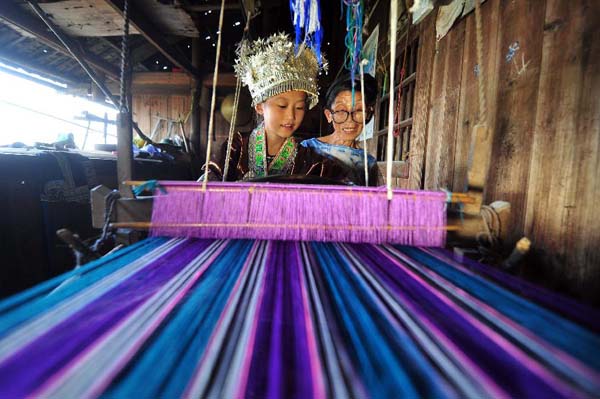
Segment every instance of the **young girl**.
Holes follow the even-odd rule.
[[[364,75],[365,97],[366,109],[363,115],[361,85],[358,79],[354,82],[355,87],[354,100],[352,94],[352,80],[349,74],[342,76],[332,83],[326,95],[326,101],[324,113],[329,123],[333,124],[333,133],[326,136],[306,140],[301,143],[301,147],[310,148],[322,156],[340,163],[354,171],[354,184],[365,185],[364,168],[364,155],[356,140],[362,131],[364,124],[370,120],[377,93],[377,85],[375,79],[369,75]],[[373,156],[368,155],[369,186],[378,186],[380,179],[376,160]]]
[[[344,179],[348,172],[344,167],[319,155],[310,148],[300,146],[292,136],[300,125],[307,110],[315,106],[318,101],[318,89],[316,81],[319,67],[316,57],[312,50],[305,48],[299,54],[295,54],[294,43],[284,34],[276,34],[264,40],[259,39],[240,48],[235,68],[238,76],[249,89],[253,100],[252,104],[262,121],[250,134],[236,133],[232,139],[228,169],[224,180],[231,181],[246,180],[276,175],[308,175]],[[216,160],[207,164],[210,180],[223,180],[227,155],[227,142]]]

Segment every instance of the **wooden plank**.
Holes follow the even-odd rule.
[[[451,189],[454,166],[454,151],[462,74],[460,69],[455,66],[461,65],[464,47],[465,20],[458,23],[438,44],[438,50],[434,64],[433,77],[430,102],[430,117],[428,126],[427,155],[425,174],[425,189]]]
[[[428,117],[431,85],[435,54],[435,12],[434,14],[427,17],[420,25],[420,32],[418,55],[417,60],[415,104],[413,112],[413,124],[411,138],[411,145],[409,167],[409,188],[414,189],[419,189],[423,188],[423,183],[425,160],[425,152],[427,145]]]
[[[5,1],[0,1],[0,16],[3,20],[35,37],[40,42],[63,54],[73,58],[71,54],[55,36],[52,32],[48,32],[44,24],[37,19],[31,16],[20,8]],[[117,81],[119,80],[119,73],[116,67],[112,65],[92,54],[88,54],[83,48],[78,40],[71,38],[70,41],[74,43],[77,50],[81,54],[83,59],[91,65],[106,74],[107,77]]]
[[[494,137],[494,127],[499,69],[498,60],[500,49],[498,39],[500,23],[500,0],[490,0],[481,7],[482,20],[483,62],[483,72],[487,110],[485,118],[479,116],[479,80],[480,68],[478,64],[476,46],[476,37],[477,33],[474,13],[465,18],[466,29],[464,54],[462,68],[462,79],[455,148],[453,183],[453,191],[468,191],[475,199],[473,204],[466,205],[463,210],[469,213],[478,214],[484,201],[484,191],[486,187],[489,167],[493,162],[491,154]]]
[[[40,7],[51,16],[52,20],[67,33],[72,36],[86,36],[90,37],[101,36],[121,36],[123,33],[123,17],[118,13],[103,0],[63,0],[55,3],[40,3]],[[134,35],[139,33],[133,26],[129,32]]]
[[[187,73],[194,76],[201,76],[197,68],[193,67],[189,59],[175,47],[171,46],[164,36],[157,31],[153,22],[147,16],[141,8],[137,7],[133,4],[129,4],[128,10],[129,18],[131,22],[131,26],[135,27],[138,31],[164,55],[167,59],[178,67],[182,69]],[[124,0],[105,0],[109,5],[123,16],[124,4]]]
[[[134,95],[150,94],[167,96],[176,95],[190,95],[192,86],[192,79],[187,75],[182,73],[154,72],[144,72],[140,73],[135,73],[133,78],[132,91]]]
[[[217,80],[217,87],[236,87],[237,79],[234,73],[219,73]],[[207,87],[212,88],[213,82],[213,73],[211,73],[206,75],[202,81],[202,84]]]
[[[598,246],[600,239],[600,213],[597,208],[600,195],[600,48],[600,4],[596,1],[575,0],[570,2],[555,0],[547,0],[543,38],[543,52],[540,71],[539,93],[537,99],[525,225],[525,230],[535,244],[538,257],[546,264],[545,273],[571,288],[572,291],[600,304],[600,253]]]
[[[496,75],[498,79],[498,87],[496,100],[492,97],[490,102],[496,102],[495,124],[488,123],[494,135],[492,154],[492,164],[488,175],[485,198],[489,202],[496,200],[505,200],[511,203],[511,215],[509,222],[508,243],[512,244],[523,236],[525,202],[527,191],[519,187],[527,187],[539,80],[539,70],[541,61],[544,12],[544,0],[537,0],[528,2],[513,2],[503,5],[500,10],[499,41],[499,52],[496,56],[498,68]],[[515,47],[519,48],[512,59],[505,58],[511,46]],[[528,63],[526,69],[517,69],[516,65],[522,68],[522,62]]]
[[[133,80],[133,85],[157,85],[180,86],[190,88],[192,80],[190,76],[182,73],[168,72],[140,72],[138,73],[134,73]]]

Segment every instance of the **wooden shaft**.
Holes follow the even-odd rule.
[[[450,195],[446,202],[451,203],[455,203],[472,204],[476,203],[476,199],[469,195],[464,193],[450,193]],[[124,184],[130,186],[138,186],[142,185],[147,182],[143,181],[127,180],[129,181],[124,181]],[[201,183],[197,182],[191,182],[190,186],[193,190],[196,186],[197,191],[201,191]],[[255,186],[248,187],[240,188],[243,190],[255,191],[261,187]],[[219,191],[239,191],[240,189],[232,188],[218,188]],[[357,195],[361,195],[359,190],[353,191],[351,188],[347,191],[350,193],[354,192]],[[208,186],[207,191],[211,191],[212,187]],[[410,196],[415,196],[412,194],[407,194]],[[164,186],[168,187],[168,183]],[[372,193],[367,194],[372,196]]]
[[[437,227],[423,226],[396,226],[380,227],[376,228],[368,226],[358,226],[312,225],[281,225],[275,224],[227,223],[164,223],[157,224],[150,222],[115,222],[110,224],[110,227],[115,228],[149,229],[153,227],[231,227],[265,228],[282,227],[286,227],[313,230],[376,230],[380,229],[397,230],[439,230],[456,231],[461,229],[461,225],[449,225]]]
[[[127,111],[122,111],[117,116],[117,173],[119,185],[119,191],[123,197],[131,198],[133,195],[130,186],[126,182],[131,180],[133,171],[133,156],[132,147],[133,143],[132,138],[132,127],[130,115]]]

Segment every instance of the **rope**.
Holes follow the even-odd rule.
[[[233,107],[227,144],[227,149],[226,156],[222,181],[226,181],[226,177],[228,176],[230,159],[231,159],[231,153],[232,143],[235,127],[236,126],[237,112],[239,104],[239,99],[241,87],[241,80],[237,78]]]
[[[495,209],[487,205],[482,205],[480,211],[484,227],[484,231],[477,234],[476,239],[478,246],[478,251],[483,255],[483,259],[491,260],[501,258],[500,252],[500,231],[501,225],[499,216]],[[498,226],[495,230],[494,226]]]
[[[394,77],[395,67],[396,45],[397,23],[397,14],[398,0],[391,0],[390,21],[390,88],[389,105],[388,126],[387,149],[386,180],[388,201],[393,198],[392,183],[392,169],[393,147],[394,113]]]
[[[210,160],[212,143],[211,134],[213,130],[215,106],[216,102],[216,96],[219,66],[219,61],[221,49],[221,41],[223,29],[223,23],[225,4],[225,0],[221,0],[221,5],[219,19],[219,32],[217,41],[215,61],[215,66],[213,75],[212,92],[210,114],[208,132],[206,159],[207,163]],[[204,178],[202,186],[203,192],[206,188],[209,173],[208,172],[204,174]]]
[[[111,227],[111,217],[114,211],[115,205],[117,201],[121,196],[118,190],[113,190],[105,197],[104,222],[101,235],[94,243],[91,249],[96,252],[100,252],[100,250],[108,238]]]
[[[487,112],[485,93],[485,88],[483,62],[483,39],[481,15],[480,4],[480,0],[475,0],[475,10],[476,32],[476,48],[477,52],[478,74],[478,86],[480,122],[486,122],[486,110]]]
[[[230,159],[231,159],[231,152],[233,136],[237,118],[237,113],[239,105],[239,99],[241,87],[241,80],[237,78],[236,85],[236,91],[235,91],[233,108],[227,144],[227,149],[226,156],[222,181],[226,181],[226,177],[228,176]],[[248,10],[247,15],[246,24],[244,29],[242,41],[245,40],[249,31],[249,25],[251,18],[251,12]],[[208,158],[206,162],[209,162]],[[206,172],[208,174],[208,168]]]
[[[120,56],[121,60],[120,69],[120,103],[119,108],[120,112],[125,113],[129,108],[127,103],[125,77],[126,73],[127,61],[128,46],[129,26],[129,19],[128,0],[124,0],[123,12],[124,22],[124,30],[121,43],[121,51]]]
[[[368,60],[363,59],[360,64],[360,70],[361,92],[362,103],[363,123],[362,137],[363,141],[363,154],[364,166],[365,182],[365,186],[369,186],[368,160],[367,152],[366,133],[366,106],[365,101],[364,78],[364,65],[368,64]]]

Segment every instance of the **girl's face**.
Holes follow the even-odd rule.
[[[324,112],[329,123],[333,123],[334,130],[334,134],[344,141],[354,141],[361,132],[364,124],[363,115],[362,96],[360,91],[355,91],[355,96],[354,107],[352,103],[352,92],[348,90],[339,93],[336,97],[330,109],[326,109]],[[369,116],[365,111],[365,119]]]
[[[299,127],[304,117],[306,110],[306,93],[301,91],[288,91],[275,96],[271,97],[262,103],[257,104],[255,108],[258,114],[264,117],[265,129],[268,135],[275,135],[283,139],[290,137]]]

